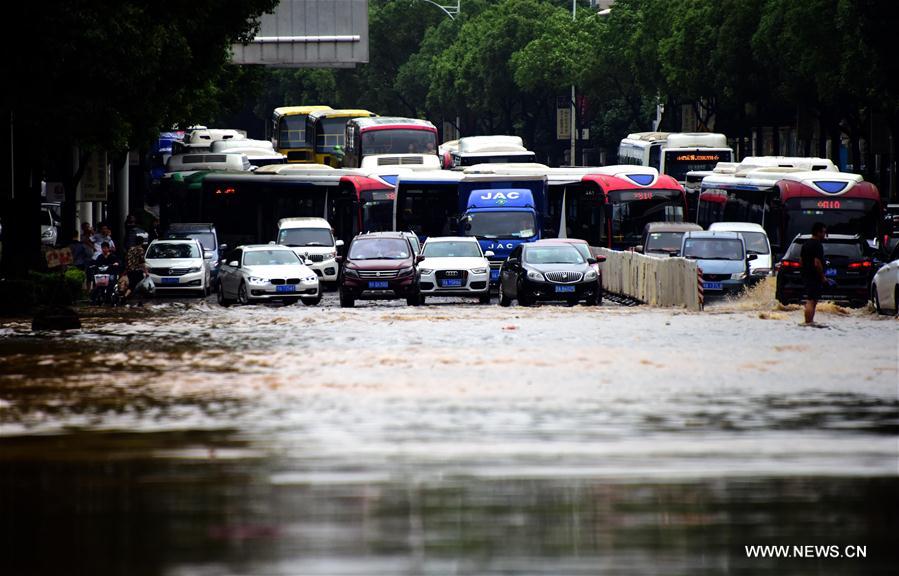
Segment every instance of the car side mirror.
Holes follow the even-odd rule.
[[[228,245],[224,243],[219,245],[219,250],[220,252],[224,252],[226,249],[227,251]]]
[[[488,258],[491,257],[495,256],[495,252],[489,250],[484,253],[484,256]]]
[[[751,261],[759,259],[757,254],[749,254],[747,257],[747,261]]]
[[[644,251],[644,246],[642,245],[638,245],[634,247],[634,251],[639,253],[643,253]]]
[[[335,261],[339,263],[343,263],[345,258],[341,255],[339,255],[335,257]]]
[[[228,265],[232,267],[239,267],[239,262],[235,260],[233,260],[229,262]]]
[[[339,248],[344,246],[345,244],[343,240],[342,239],[338,239],[335,243],[335,247]]]
[[[214,254],[213,253],[212,251],[204,251],[204,259],[210,260],[213,259]]]
[[[425,260],[427,258],[423,255],[419,254],[415,257],[415,262],[418,263],[419,263]]]
[[[597,264],[599,262],[594,258],[588,258],[587,261],[588,264],[591,265]]]
[[[679,255],[680,254],[676,251],[669,251],[668,254],[669,257],[678,257]]]
[[[597,255],[593,257],[597,263],[602,263],[606,261],[607,259],[607,257],[603,255]]]

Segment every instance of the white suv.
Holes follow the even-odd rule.
[[[345,244],[342,240],[335,240],[330,224],[324,218],[308,217],[292,217],[279,220],[277,243],[292,248],[295,253],[303,259],[308,267],[312,269],[322,282],[336,283],[339,268],[336,258],[338,248]]]

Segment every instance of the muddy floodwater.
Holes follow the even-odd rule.
[[[159,299],[140,309],[83,309],[83,331],[33,334],[26,319],[0,321],[0,574],[161,575],[165,576],[504,574],[577,575],[895,575],[899,561],[899,321],[826,305],[818,318],[827,328],[800,327],[801,312],[753,302],[719,302],[701,313],[619,306],[510,308],[438,302],[414,309],[395,303],[365,303],[346,311],[329,294],[320,307],[288,306],[219,307],[211,300]],[[832,546],[844,557],[760,558],[747,555],[747,545]],[[845,549],[864,548],[865,558],[848,558]]]

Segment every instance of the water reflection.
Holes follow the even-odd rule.
[[[316,476],[317,470],[285,467],[285,460],[261,453],[234,431],[197,433],[99,433],[0,440],[0,537],[4,550],[4,574],[238,575],[243,574],[710,574],[889,574],[895,567],[897,482],[891,478],[810,478],[700,479],[688,482],[617,482],[599,478],[551,479],[444,477],[427,481],[386,479],[360,468],[340,474]],[[858,544],[868,546],[867,560],[748,560],[742,547],[756,544]]]

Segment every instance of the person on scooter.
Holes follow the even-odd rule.
[[[148,234],[142,230],[135,233],[136,240],[136,244],[128,249],[126,256],[126,261],[127,287],[124,294],[124,300],[127,301],[132,295],[139,291],[137,289],[140,283],[148,274],[145,257]],[[142,297],[137,306],[143,306]]]
[[[91,267],[91,299],[96,300],[100,292],[97,288],[94,276],[100,273],[112,275],[110,281],[113,291],[115,288],[115,281],[117,277],[121,272],[121,263],[120,259],[116,253],[111,251],[109,243],[104,241],[100,245],[101,253],[95,258]],[[103,272],[99,272],[104,266],[108,268]]]

